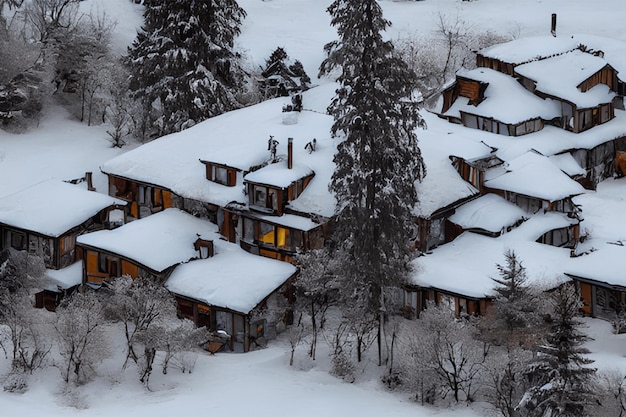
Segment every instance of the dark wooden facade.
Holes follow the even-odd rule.
[[[292,324],[293,319],[290,308],[293,299],[292,276],[285,283],[270,294],[249,313],[243,313],[219,306],[208,305],[192,298],[176,295],[177,307],[179,316],[193,321],[197,327],[205,327],[212,332],[222,332],[227,335],[224,348],[234,352],[247,352],[266,345],[267,340],[274,338],[286,325]]]
[[[129,202],[129,215],[133,218],[138,219],[146,217],[154,213],[162,211],[168,208],[182,208],[183,205],[182,198],[171,191],[162,187],[156,185],[125,178],[107,173],[109,186],[109,195]]]
[[[134,279],[141,277],[163,282],[171,273],[175,266],[174,265],[162,271],[155,271],[148,267],[136,261],[112,252],[79,243],[77,246],[81,249],[83,265],[83,276],[82,283],[93,288],[99,288],[106,281],[123,276],[128,276]]]
[[[31,254],[41,256],[46,267],[52,269],[62,269],[81,259],[82,255],[79,248],[76,247],[76,238],[80,235],[84,233],[100,230],[106,228],[110,228],[109,213],[113,210],[126,210],[122,207],[112,206],[102,210],[97,214],[81,224],[76,226],[59,236],[49,236],[29,230],[15,227],[5,224],[0,224],[0,250],[10,248],[27,251]]]
[[[468,315],[484,315],[493,302],[488,298],[475,298],[437,289],[414,286],[407,286],[403,288],[403,315],[408,319],[413,319],[418,318],[420,313],[427,308],[428,303],[434,303],[438,305],[444,304],[449,306],[455,313],[457,317]]]
[[[239,242],[242,248],[251,253],[271,258],[289,262],[293,261],[293,256],[299,251],[305,251],[322,248],[329,234],[329,223],[325,222],[316,227],[306,230],[301,230],[296,227],[280,224],[278,216],[273,223],[269,217],[260,218],[249,212],[242,212],[226,208],[223,212],[223,219],[220,225],[220,233],[231,242]]]
[[[566,274],[572,278],[576,283],[579,289],[583,303],[583,307],[581,309],[583,313],[592,317],[602,318],[611,320],[615,318],[616,314],[622,310],[626,304],[626,288],[618,285],[613,285],[574,275]]]
[[[250,209],[258,212],[278,216],[285,214],[285,207],[288,202],[296,199],[308,185],[315,175],[314,173],[312,174],[293,182],[287,187],[281,187],[273,185],[259,183],[248,181],[244,181],[248,196]]]

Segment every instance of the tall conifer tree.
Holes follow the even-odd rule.
[[[415,75],[395,53],[392,42],[383,39],[382,34],[391,23],[383,17],[381,8],[375,0],[336,0],[327,8],[340,39],[325,45],[327,56],[320,68],[320,75],[339,74],[337,80],[340,85],[328,110],[334,116],[333,135],[343,138],[334,159],[336,166],[330,186],[338,201],[333,227],[334,239],[344,260],[342,271],[337,274],[346,282],[343,287],[352,289],[350,296],[360,299],[363,307],[379,316],[379,362],[385,361],[383,324],[386,305],[385,289],[400,284],[409,272],[408,246],[412,229],[412,211],[418,200],[415,185],[426,174],[415,132],[420,119],[417,109],[410,101],[415,85]]]
[[[593,378],[596,370],[587,366],[594,361],[585,356],[591,352],[582,345],[590,338],[580,331],[581,322],[578,316],[582,302],[579,293],[573,284],[566,284],[554,290],[554,309],[553,318],[545,345],[541,346],[536,360],[529,365],[526,373],[530,386],[517,408],[527,417],[584,417],[589,415],[586,411],[587,406],[594,402]]]
[[[244,76],[238,57],[233,51],[234,39],[240,34],[240,27],[246,13],[234,0],[162,0],[147,3],[144,15],[145,23],[129,50],[129,62],[131,70],[131,89],[135,97],[143,104],[144,123],[155,124],[160,128],[160,135],[182,130],[215,115],[240,107],[235,95],[241,88]]]

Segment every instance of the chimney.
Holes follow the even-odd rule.
[[[86,172],[85,175],[85,179],[87,183],[87,188],[89,191],[93,191],[97,190],[93,187],[92,175],[92,172]]]
[[[556,37],[556,32],[557,18],[557,14],[555,13],[554,12],[551,16],[551,33],[553,37]]]
[[[293,138],[288,138],[288,169],[292,169],[293,163]]]

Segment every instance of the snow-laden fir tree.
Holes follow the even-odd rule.
[[[566,284],[554,290],[554,309],[550,330],[536,360],[530,364],[525,373],[531,386],[526,392],[518,407],[525,417],[587,417],[586,407],[594,401],[593,378],[596,370],[587,366],[594,361],[585,356],[590,351],[582,346],[589,339],[580,329],[579,309],[582,304],[579,293],[573,284]]]
[[[517,345],[531,347],[536,339],[536,333],[540,330],[540,303],[542,299],[540,290],[531,286],[528,282],[527,271],[519,257],[513,250],[506,250],[504,254],[505,264],[496,264],[499,276],[492,279],[496,285],[494,286],[493,309],[487,316],[490,330],[493,338],[501,341],[512,342]]]
[[[416,107],[411,101],[415,83],[415,75],[395,53],[392,42],[383,39],[382,34],[391,23],[383,17],[379,4],[374,0],[336,0],[327,8],[332,17],[331,24],[337,28],[339,39],[325,45],[327,57],[320,66],[320,75],[336,75],[339,86],[328,110],[335,118],[332,134],[343,139],[339,145],[334,160],[336,167],[330,186],[338,201],[333,226],[333,240],[343,261],[340,276],[344,281],[344,288],[354,290],[347,295],[356,298],[379,316],[379,362],[384,362],[384,318],[387,302],[384,289],[399,285],[409,273],[408,248],[412,228],[411,213],[418,200],[415,185],[426,174],[415,132],[420,118]]]
[[[144,25],[129,50],[129,63],[131,71],[131,89],[136,99],[142,102],[143,136],[154,123],[159,129],[157,136],[182,130],[206,119],[241,106],[236,97],[242,87],[245,74],[240,64],[240,58],[233,50],[234,42],[246,13],[234,0],[164,0],[147,3],[144,14]]]

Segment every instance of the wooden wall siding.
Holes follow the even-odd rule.
[[[617,79],[617,74],[615,70],[611,67],[607,65],[607,66],[600,70],[584,81],[577,86],[581,92],[585,92],[591,89],[599,84],[603,84],[608,86],[612,91],[617,92],[619,91]]]
[[[490,117],[481,116],[465,112],[461,112],[461,121],[464,126],[470,128],[486,131],[497,134],[507,136],[521,136],[541,130],[544,126],[544,122],[539,118],[532,119],[515,124],[509,124]]]
[[[583,306],[581,309],[584,313],[591,316],[593,315],[592,304],[592,287],[590,283],[577,282],[580,290],[581,297],[583,301]]]
[[[477,104],[482,101],[483,97],[481,97],[481,84],[484,84],[478,81],[467,79],[461,78],[457,78],[457,84],[459,91],[459,96],[465,97],[469,99],[471,104]]]
[[[441,113],[445,113],[449,109],[459,96],[459,91],[456,82],[453,85],[444,90],[442,94],[443,98],[443,104],[442,108]]]
[[[477,67],[483,67],[492,69],[510,76],[514,76],[514,70],[515,66],[513,64],[504,62],[499,60],[483,56],[478,53],[476,60]]]
[[[433,301],[437,304],[446,303],[450,308],[454,310],[456,316],[459,317],[466,315],[484,315],[492,303],[489,299],[481,299],[469,298],[458,295],[436,290],[436,289],[416,287],[405,287],[403,290],[403,304],[402,309],[404,317],[408,319],[418,319],[421,312],[427,309],[429,301]]]
[[[623,177],[626,173],[626,151],[621,151],[617,150],[616,153],[615,168],[615,172],[618,177]]]
[[[285,261],[291,262],[293,256],[297,250],[305,251],[322,248],[328,235],[328,228],[325,223],[311,230],[304,231],[263,221],[252,217],[241,215],[240,217],[242,224],[242,234],[240,242],[242,248],[251,253]]]
[[[152,185],[142,183],[115,176],[109,174],[109,195],[129,202],[129,215],[135,219],[139,219],[168,208],[177,206],[175,200],[175,196],[171,191]]]

